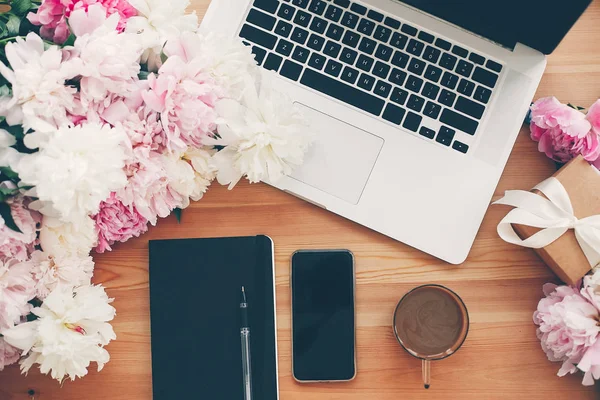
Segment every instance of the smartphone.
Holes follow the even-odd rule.
[[[291,266],[292,322],[292,370],[294,378],[300,382],[324,382],[352,380],[356,374],[355,320],[355,286],[354,257],[349,250],[299,250],[292,255]]]

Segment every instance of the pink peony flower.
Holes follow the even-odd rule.
[[[31,307],[27,302],[35,297],[35,283],[31,275],[32,265],[29,261],[21,262],[13,259],[0,262],[0,332],[11,327],[20,322],[21,318],[29,312]]]
[[[10,345],[5,341],[3,337],[0,336],[0,371],[2,371],[5,367],[15,363],[19,360],[22,351]]]
[[[89,6],[93,4],[100,4],[105,10],[107,16],[117,13],[120,18],[116,29],[120,32],[124,31],[128,19],[137,14],[136,10],[125,0],[43,0],[36,13],[30,13],[27,17],[32,24],[41,26],[40,35],[44,38],[59,44],[64,43],[70,34],[67,21],[72,11],[80,9],[87,11]]]
[[[568,286],[558,286],[551,284],[546,284],[543,289],[546,297],[539,301],[537,310],[533,316],[534,323],[539,326],[537,330],[537,335],[541,342],[541,346],[550,361],[559,361],[563,363],[558,373],[559,377],[570,373],[574,373],[577,369],[576,365],[581,362],[588,349],[597,342],[600,331],[598,320],[600,315],[598,310],[576,288]]]
[[[37,243],[37,236],[38,226],[41,222],[41,215],[34,211],[30,211],[27,207],[24,198],[18,197],[11,200],[11,213],[13,218],[21,233],[13,230],[7,226],[0,216],[0,260],[4,260],[13,258],[19,261],[24,261],[28,259],[30,254],[34,249],[34,247]]]
[[[212,77],[201,69],[198,63],[193,62],[187,63],[178,56],[171,56],[159,70],[158,76],[151,74],[148,78],[149,90],[141,93],[148,107],[160,114],[162,123],[167,139],[167,146],[168,150],[184,151],[188,146],[201,147],[203,138],[214,131],[216,127],[217,114],[214,107],[221,89],[216,85]]]
[[[554,97],[547,97],[537,100],[531,107],[531,121],[541,128],[546,129],[554,128],[558,127],[568,135],[581,138],[587,135],[591,127],[589,121],[585,118],[585,114],[567,105],[561,103]]]
[[[600,135],[600,99],[599,99],[591,106],[590,107],[586,116],[586,118],[590,123],[593,129],[597,135]]]
[[[96,228],[98,232],[98,244],[95,250],[100,253],[106,250],[112,250],[110,246],[117,242],[124,242],[133,237],[137,237],[147,231],[147,226],[148,222],[136,209],[134,205],[125,206],[115,193],[111,193],[110,197],[100,204],[100,211],[93,218],[96,223]]]

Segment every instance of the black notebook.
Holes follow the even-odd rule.
[[[163,240],[150,241],[150,297],[153,400],[191,399],[212,400],[243,400],[242,366],[240,332],[240,291],[243,284],[248,297],[253,391],[255,400],[277,400],[278,394],[275,313],[273,247],[270,238],[263,236],[226,238]]]

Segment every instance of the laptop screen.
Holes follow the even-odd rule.
[[[452,23],[507,47],[512,48],[519,42],[547,54],[551,53],[557,46],[591,1],[592,0],[400,0],[402,2]]]

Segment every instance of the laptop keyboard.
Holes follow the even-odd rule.
[[[461,153],[468,153],[470,138],[475,135],[503,66],[496,62],[413,26],[349,0],[255,0],[239,33],[252,49],[258,64],[268,70],[274,70],[284,77],[339,100]]]

